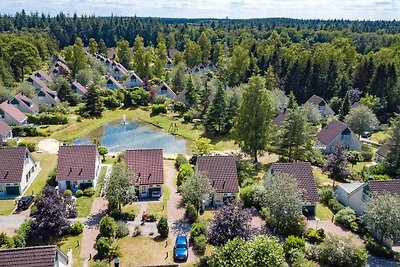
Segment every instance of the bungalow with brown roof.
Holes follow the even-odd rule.
[[[38,77],[34,75],[32,75],[27,79],[27,83],[28,82],[34,87],[38,90],[39,90],[44,87],[48,87],[47,86],[43,80],[42,80]]]
[[[107,70],[108,75],[113,77],[117,80],[119,80],[123,79],[124,75],[126,75],[125,76],[129,74],[128,70],[121,64],[117,62],[113,61]]]
[[[74,146],[60,146],[58,156],[56,179],[60,190],[64,191],[68,189],[75,192],[79,189],[83,190],[89,187],[95,188],[100,174],[101,164],[101,159],[97,149],[96,145],[76,145]]]
[[[267,172],[265,178],[266,185],[268,183],[272,176],[278,173],[285,173],[290,175],[294,177],[297,181],[297,185],[303,192],[303,210],[309,213],[315,213],[316,206],[319,201],[319,196],[317,187],[316,182],[312,170],[311,163],[307,162],[296,162],[294,163],[274,163]]]
[[[210,192],[209,196],[206,196],[204,206],[220,206],[225,202],[233,199],[237,199],[239,188],[236,161],[233,156],[201,156],[197,158],[196,167],[196,173],[203,173],[209,178],[213,188],[213,192]]]
[[[138,183],[139,188],[138,192],[140,198],[153,197],[160,197],[163,193],[162,187],[164,183],[163,154],[162,149],[139,149],[135,150],[125,150],[125,163],[127,168],[137,176],[139,180]]]
[[[32,182],[36,177],[39,172],[40,168],[40,164],[33,157],[26,147],[19,147],[13,148],[7,147],[9,148],[0,148],[0,196],[17,196],[23,194]]]
[[[44,71],[43,70],[39,70],[36,74],[35,72],[35,76],[36,76],[43,81],[50,83],[53,83],[53,79]]]
[[[388,146],[387,144],[383,144],[378,150],[376,153],[375,161],[378,163],[380,163],[384,161],[388,154],[389,150],[388,151]]]
[[[184,90],[180,92],[174,100],[175,103],[180,102],[181,102],[187,106],[188,107],[190,106],[186,96],[187,92],[188,91]]]
[[[313,95],[308,99],[306,103],[309,103],[315,106],[319,111],[321,115],[321,116],[325,117],[330,115],[334,115],[335,114],[326,101],[322,98],[316,95]]]
[[[114,90],[121,89],[124,87],[114,78],[115,77],[109,76],[106,81],[106,82],[102,85],[106,88]]]
[[[177,96],[173,90],[164,82],[162,82],[154,91],[156,95],[162,95],[166,97],[171,99],[175,99]]]
[[[66,267],[70,266],[69,257],[61,251],[57,246],[53,245],[48,246],[36,246],[20,248],[4,249],[0,250],[0,262],[2,267],[15,267],[19,266],[30,267]]]
[[[2,145],[6,143],[13,135],[12,134],[12,128],[6,123],[0,120],[0,145]]]
[[[123,86],[127,88],[142,87],[144,84],[143,80],[135,73],[133,71],[128,78],[124,81]]]
[[[74,93],[80,95],[80,96],[84,96],[87,92],[87,89],[81,84],[77,81],[76,80],[71,83],[71,88]]]
[[[22,112],[25,113],[34,114],[38,114],[39,112],[39,108],[34,102],[34,101],[26,96],[21,92],[9,100],[9,103],[14,106]]]
[[[54,78],[59,75],[67,75],[71,72],[70,71],[69,67],[68,67],[66,62],[61,60],[59,60],[54,62],[50,69],[50,75],[48,75],[52,78]]]
[[[344,123],[334,119],[325,126],[317,135],[317,142],[316,147],[320,148],[323,152],[328,154],[332,153],[335,146],[340,143],[340,144],[344,145],[347,150],[362,151],[362,145],[359,139],[355,133]]]
[[[279,114],[272,120],[271,124],[277,127],[278,130],[282,127],[283,123],[287,120],[289,115],[289,112],[285,107],[284,110]]]
[[[57,92],[50,90],[47,86],[39,89],[36,95],[33,99],[34,103],[38,105],[42,104],[44,105],[48,105],[52,107],[57,107],[61,102],[57,96]]]
[[[27,116],[14,106],[7,101],[4,101],[4,102],[0,104],[0,120],[3,121],[9,125],[14,125],[19,126],[28,124],[27,123]]]

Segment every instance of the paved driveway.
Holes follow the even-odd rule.
[[[349,230],[343,228],[338,225],[333,223],[329,220],[319,220],[318,223],[318,229],[322,228],[324,229],[326,233],[330,233],[336,236],[345,237],[349,237],[353,243],[353,244],[358,245],[362,245],[364,244],[362,239],[357,235],[353,233]],[[308,220],[307,222],[307,226],[316,229],[317,225],[316,226],[317,221],[315,220]]]
[[[15,234],[15,230],[17,230],[20,226],[27,218],[27,217],[29,217],[24,214],[13,214],[9,215],[0,215],[0,232],[5,232],[7,235],[12,236]]]

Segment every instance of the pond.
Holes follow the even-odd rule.
[[[128,149],[145,149],[158,148],[163,149],[163,153],[169,155],[174,155],[178,153],[186,154],[190,152],[190,145],[188,140],[168,133],[154,126],[136,121],[127,119],[125,124],[123,123],[123,119],[118,119],[105,124],[102,126],[94,130],[85,136],[74,141],[74,144],[78,145],[83,144],[91,144],[98,141],[107,148],[111,152],[122,152]]]

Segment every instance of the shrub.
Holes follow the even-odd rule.
[[[343,225],[347,228],[351,228],[351,224],[354,223],[355,223],[357,217],[355,211],[349,207],[347,207],[337,212],[335,216],[335,221]]]
[[[186,208],[185,215],[188,219],[190,223],[194,223],[197,219],[198,217],[196,209],[193,204],[187,204],[185,208]]]
[[[104,98],[103,97],[103,102],[105,106],[106,107],[110,109],[114,109],[119,107],[121,106],[121,102],[118,98],[113,95],[111,95]]]
[[[81,116],[77,116],[76,120],[78,123],[82,122],[82,117]]]
[[[100,237],[96,243],[96,249],[98,252],[98,256],[102,259],[106,259],[111,260],[121,255],[119,248],[116,242],[115,242],[113,238],[105,237]]]
[[[149,214],[147,217],[147,222],[155,222],[157,220],[157,216],[154,214]]]
[[[320,243],[324,240],[325,236],[325,234],[322,235],[321,232],[316,231],[315,229],[309,228],[308,228],[305,235],[305,238],[308,242],[313,243]]]
[[[306,230],[307,219],[303,216],[299,216],[297,219],[293,219],[284,221],[279,225],[279,233],[283,234],[287,236],[291,235],[298,236],[303,236]]]
[[[78,198],[83,196],[83,194],[84,194],[82,190],[78,189],[80,190],[77,190],[75,194],[76,194],[76,198],[77,196]]]
[[[117,238],[121,238],[129,235],[129,228],[124,224],[126,223],[118,222],[116,225],[116,236]]]
[[[69,231],[68,229],[69,234],[74,235],[78,235],[82,233],[84,228],[84,226],[82,222],[80,221],[79,221],[72,223],[69,227]]]
[[[16,232],[16,234],[13,238],[15,246],[16,247],[25,247],[26,245],[26,243],[31,233],[31,226],[29,221],[24,221]]]
[[[100,235],[103,237],[109,237],[114,238],[116,235],[116,224],[114,218],[111,217],[107,215],[101,219],[99,224],[100,230]]]
[[[72,197],[72,191],[68,189],[64,191],[64,197]]]
[[[194,173],[192,166],[189,164],[185,163],[180,165],[178,174],[177,179],[177,186],[179,187],[186,179],[188,177],[192,176]]]
[[[328,203],[329,208],[336,214],[339,211],[345,208],[342,204],[340,204],[336,198],[333,198],[329,200]]]
[[[6,233],[2,232],[0,234],[0,248],[13,248],[15,247],[14,240],[10,237],[7,236]]]
[[[206,248],[206,239],[205,235],[202,235],[195,237],[193,243],[193,247],[196,253],[200,255],[204,255]]]
[[[375,239],[371,237],[367,237],[365,240],[366,245],[366,249],[373,255],[386,258],[393,258],[394,254],[394,252],[390,249],[382,245],[374,240]]]
[[[192,240],[196,237],[207,234],[206,233],[206,224],[202,222],[197,222],[192,225],[190,233],[190,237]]]
[[[95,189],[93,187],[89,187],[85,189],[83,193],[85,196],[92,197],[95,193]]]
[[[49,135],[45,132],[43,131],[40,131],[38,128],[29,126],[13,126],[12,129],[12,133],[14,137],[20,136],[21,137],[26,137],[24,136],[33,137],[41,136],[45,136]]]
[[[176,170],[180,170],[179,169],[182,164],[188,164],[188,161],[185,156],[181,153],[179,153],[176,158],[174,166],[175,166]]]
[[[288,256],[289,251],[293,250],[294,249],[298,249],[304,252],[305,250],[305,241],[303,238],[294,236],[288,236],[285,241],[284,245],[283,246],[285,252]]]
[[[37,147],[36,148],[36,144],[35,142],[23,141],[19,143],[18,142],[18,147],[25,147],[31,152],[32,152],[36,151]]]
[[[133,236],[137,236],[141,235],[141,233],[140,226],[138,225],[136,225],[134,229]]]
[[[181,116],[186,109],[186,105],[183,103],[181,102],[177,102],[175,103],[173,108],[174,112],[177,112],[181,114]]]
[[[55,112],[57,113],[42,113],[39,115],[35,115],[27,114],[29,123],[49,125],[53,125],[66,124],[68,123],[68,118],[66,115],[59,112]]]
[[[353,165],[357,164],[358,162],[362,162],[364,159],[361,153],[357,151],[349,151],[348,154],[348,161]]]
[[[246,186],[240,190],[240,198],[243,202],[245,207],[249,207],[256,206],[256,204],[254,198],[254,193],[253,186]]]
[[[169,228],[167,220],[165,217],[162,217],[157,224],[157,230],[160,235],[160,236],[165,238],[168,237],[169,232]]]
[[[109,214],[109,216],[110,216],[116,220],[118,220],[133,221],[135,218],[135,214],[131,212],[123,212],[117,209],[113,209]]]
[[[166,114],[167,112],[167,110],[165,104],[152,104],[151,107],[151,115],[157,115],[162,113]]]
[[[193,117],[187,112],[183,114],[184,123],[185,122],[189,123],[193,122]]]
[[[328,205],[329,201],[333,198],[333,192],[332,188],[328,187],[324,187],[320,189],[319,190],[320,202],[326,205]]]

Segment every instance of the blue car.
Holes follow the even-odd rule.
[[[178,236],[177,236],[174,248],[174,259],[177,260],[184,260],[186,261],[188,257],[188,243],[187,239],[185,235],[180,235]]]

